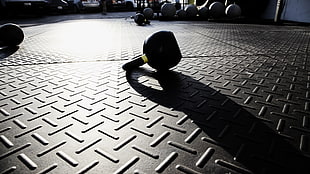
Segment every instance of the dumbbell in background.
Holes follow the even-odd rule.
[[[161,7],[161,13],[163,17],[168,17],[172,18],[176,16],[180,19],[192,19],[198,16],[199,17],[206,19],[210,18],[213,19],[220,19],[226,16],[232,19],[240,17],[242,12],[240,6],[235,3],[232,3],[233,1],[224,5],[224,3],[217,1],[214,2],[209,5],[208,2],[210,1],[206,1],[206,3],[202,5],[198,6],[194,4],[190,4],[185,7],[185,9],[181,9],[177,10],[176,9],[175,5],[171,3],[164,3]]]

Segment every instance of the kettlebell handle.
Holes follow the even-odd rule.
[[[146,63],[148,62],[148,57],[147,59],[146,55],[142,55],[142,56],[129,62],[128,62],[121,67],[126,71],[128,71],[132,70],[137,67],[141,66]]]

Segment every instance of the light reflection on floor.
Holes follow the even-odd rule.
[[[48,32],[44,33],[43,37],[47,37],[48,42],[50,49],[54,50],[63,51],[68,54],[72,54],[77,55],[80,57],[94,57],[102,53],[102,50],[109,50],[118,49],[121,44],[121,32],[117,32],[120,34],[115,34],[119,28],[110,26],[107,22],[99,21],[89,21],[84,20],[80,21],[72,21],[66,22],[61,25],[58,25]],[[111,29],[112,31],[113,34],[111,34]]]

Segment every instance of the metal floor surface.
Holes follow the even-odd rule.
[[[26,36],[23,44],[19,47],[11,49],[1,48],[0,54],[0,173],[184,173],[188,174],[209,173],[309,173],[310,153],[310,28],[298,26],[281,26],[246,24],[215,23],[200,21],[167,21],[152,21],[151,25],[142,27],[129,20],[119,19],[86,19],[60,22],[23,28]],[[141,54],[143,41],[148,35],[160,30],[173,31],[178,41],[183,57],[180,63],[170,72],[163,74],[158,73],[146,65],[128,74],[121,67],[125,62]]]

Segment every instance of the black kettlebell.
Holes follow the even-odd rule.
[[[19,45],[24,39],[24,35],[23,30],[17,25],[12,23],[8,23],[0,26],[0,47],[6,46],[10,47]]]
[[[150,22],[146,19],[144,15],[140,13],[137,13],[134,17],[135,24],[136,23],[139,25],[150,24]]]
[[[173,67],[177,65],[180,61],[182,57],[177,41],[172,31],[160,31],[153,34],[144,41],[143,48],[143,54],[141,57],[131,61],[123,65],[122,68],[127,71],[131,70],[140,66],[146,63],[150,66],[158,71],[163,71],[168,70]]]

